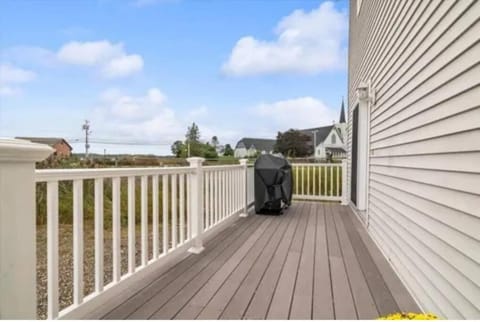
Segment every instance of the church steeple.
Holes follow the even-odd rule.
[[[345,117],[344,104],[344,100],[342,96],[341,112],[340,115],[339,123],[346,123]]]

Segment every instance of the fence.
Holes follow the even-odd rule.
[[[341,163],[297,163],[292,164],[293,178],[293,199],[312,200],[341,201],[345,204],[346,191],[344,191],[346,186],[346,162],[344,159]]]
[[[254,169],[247,166],[247,160],[240,160],[240,165],[214,166],[202,166],[203,158],[189,158],[190,167],[35,170],[35,162],[45,159],[53,150],[49,147],[18,140],[0,139],[0,266],[0,318],[36,319],[35,204],[35,184],[46,184],[47,258],[47,315],[48,319],[67,318],[81,318],[112,300],[118,301],[132,292],[147,275],[167,268],[188,252],[199,253],[203,250],[203,240],[226,225],[238,215],[245,216],[254,200]],[[346,192],[339,185],[345,186],[345,175],[346,163],[339,165],[326,164],[318,165],[294,164],[294,197],[303,199],[344,200]],[[72,207],[73,249],[73,303],[64,309],[59,306],[59,197],[59,182],[71,182],[73,199]],[[93,182],[94,247],[94,286],[91,293],[85,295],[84,274],[84,214],[85,182]],[[111,219],[112,253],[111,264],[113,275],[110,283],[104,283],[105,266],[104,255],[105,242],[104,229],[106,182],[108,186]],[[121,249],[121,220],[126,215],[127,224],[127,250],[123,256]],[[140,234],[140,260],[137,264],[136,236]],[[137,200],[140,204],[139,232],[135,215]],[[122,260],[127,257],[127,271],[122,271]],[[122,205],[122,195],[126,191],[126,209]],[[140,196],[136,199],[137,182],[140,186]]]

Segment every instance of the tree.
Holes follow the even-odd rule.
[[[200,136],[200,131],[197,125],[196,125],[194,121],[191,126],[188,127],[186,135],[186,141],[191,143],[194,142],[199,142]]]
[[[277,136],[277,140],[274,148],[275,152],[279,152],[288,157],[303,157],[311,155],[313,153],[312,146],[310,142],[311,140],[310,136],[301,132],[297,130],[291,129],[286,132],[278,132]]]
[[[231,146],[230,144],[226,144],[224,150],[224,156],[234,156],[234,151]]]
[[[213,136],[211,140],[211,143],[213,147],[217,148],[218,144],[219,146],[219,141],[217,136]]]
[[[185,150],[185,146],[183,142],[179,140],[178,140],[174,142],[171,147],[172,155],[173,153],[176,157],[180,157],[182,156],[182,152]]]
[[[208,144],[202,144],[202,156],[207,159],[214,159],[218,158],[218,154],[215,147],[207,143]]]

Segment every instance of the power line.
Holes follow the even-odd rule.
[[[110,145],[127,145],[148,146],[169,146],[172,144],[169,142],[162,142],[140,141],[126,141],[114,139],[94,138],[89,137],[89,143],[103,144]],[[83,142],[83,140],[78,138],[67,138],[67,140],[71,143],[79,143]]]

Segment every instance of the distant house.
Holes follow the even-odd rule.
[[[300,130],[301,132],[311,136],[311,144],[317,145],[315,147],[314,159],[324,159],[331,155],[335,159],[341,159],[346,158],[347,154],[346,135],[346,121],[343,100],[342,102],[339,122],[329,126],[320,127]]]
[[[70,145],[65,139],[61,138],[36,137],[16,137],[19,139],[26,140],[35,143],[45,144],[55,149],[53,156],[59,158],[67,158],[71,156],[72,149],[73,149]]]
[[[237,144],[235,148],[234,155],[236,158],[253,157],[259,154],[269,154],[273,153],[274,147],[276,140],[274,139],[249,138],[248,138],[242,138]]]

